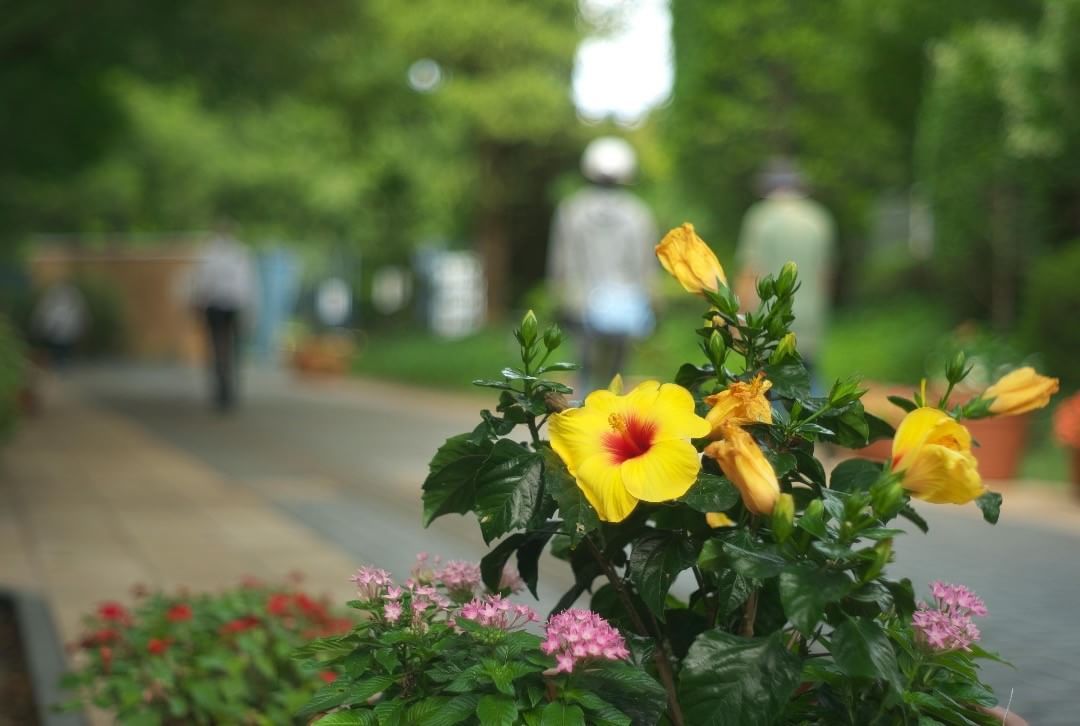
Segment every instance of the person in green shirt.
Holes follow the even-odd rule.
[[[735,290],[746,309],[757,304],[756,281],[767,274],[775,274],[787,261],[793,261],[798,267],[801,286],[795,296],[793,330],[797,339],[798,349],[811,372],[812,378],[825,333],[830,305],[835,249],[835,225],[831,215],[821,204],[808,197],[801,174],[790,160],[780,159],[771,161],[760,178],[764,198],[749,209],[743,219],[735,260],[739,269]]]

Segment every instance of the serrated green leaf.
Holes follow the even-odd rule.
[[[908,504],[899,510],[899,515],[907,519],[918,527],[924,534],[929,532],[929,526],[925,519],[909,504]]]
[[[899,692],[904,690],[894,650],[885,632],[877,622],[864,618],[847,618],[832,632],[831,649],[835,661],[840,669],[851,677],[880,678],[889,683]]]
[[[837,491],[851,492],[860,491],[867,491],[882,476],[882,463],[863,459],[849,459],[837,465],[832,473],[830,481],[830,488]]]
[[[559,701],[553,701],[543,708],[541,719],[541,726],[585,726],[585,719],[583,710],[578,706]]]
[[[801,668],[800,659],[785,648],[781,631],[766,638],[744,638],[716,629],[704,633],[695,641],[683,663],[679,679],[679,695],[686,723],[698,726],[769,726],[778,722],[786,704],[799,683]]]
[[[424,527],[428,526],[437,517],[451,513],[465,514],[474,508],[476,492],[475,480],[494,445],[488,440],[476,442],[469,439],[470,433],[450,438],[438,451],[430,464],[431,472],[423,484]]]
[[[743,576],[759,580],[763,580],[778,575],[788,564],[784,558],[771,549],[748,549],[733,542],[725,542],[723,549],[730,561],[733,569]]]
[[[420,722],[421,726],[453,726],[470,718],[474,713],[480,697],[475,694],[462,694],[451,699],[443,704],[438,711],[427,716]]]
[[[476,715],[481,724],[495,726],[513,726],[518,716],[518,707],[512,698],[501,696],[485,695],[480,697],[476,709]]]
[[[825,606],[841,599],[849,592],[852,586],[851,578],[844,573],[810,568],[806,566],[790,567],[780,574],[779,587],[782,606],[787,617],[802,634],[809,636],[823,617]]]
[[[525,527],[537,506],[542,470],[542,460],[538,454],[530,452],[519,444],[508,439],[499,439],[475,476],[475,502],[474,506],[485,542],[489,542],[511,530]]]
[[[997,492],[988,491],[975,500],[977,505],[982,512],[984,518],[988,523],[995,524],[998,522],[1002,501],[1002,495]]]
[[[662,620],[664,616],[664,607],[668,591],[676,576],[695,562],[696,554],[692,545],[682,533],[677,531],[665,532],[657,531],[644,536],[635,542],[629,559],[629,578],[636,588],[639,595],[652,612]]]
[[[739,502],[740,496],[737,488],[725,477],[703,471],[699,475],[696,482],[680,500],[696,511],[704,513],[717,512],[725,512]]]
[[[579,675],[575,670],[574,683],[583,690],[600,695],[605,700],[631,719],[633,724],[657,724],[666,708],[666,692],[662,686],[640,667],[629,663],[607,661],[597,668],[590,668]]]
[[[373,711],[367,710],[348,710],[344,711],[337,711],[327,715],[314,722],[311,726],[373,726],[377,723],[377,719]]]

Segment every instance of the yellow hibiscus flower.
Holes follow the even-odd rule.
[[[945,412],[934,408],[922,407],[908,413],[901,422],[893,439],[891,469],[903,474],[903,486],[917,498],[933,503],[946,503],[963,504],[973,500],[985,492],[971,448],[972,439],[969,431]]]
[[[694,413],[694,401],[690,392],[678,385],[646,381],[625,395],[618,395],[610,390],[598,390],[588,395],[582,407],[567,410],[551,417],[549,429],[552,448],[558,454],[601,519],[610,522],[623,521],[633,510],[639,501],[658,502],[673,500],[685,494],[695,481],[701,466],[700,456],[689,439],[705,437],[711,431],[708,422]]]
[[[753,437],[738,426],[729,422],[721,427],[722,439],[708,445],[704,451],[705,455],[715,459],[724,474],[739,490],[745,507],[754,514],[771,514],[781,493],[779,482],[774,470]]]

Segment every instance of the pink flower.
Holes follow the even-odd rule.
[[[385,620],[390,623],[395,623],[400,619],[402,612],[402,606],[400,602],[395,600],[392,600],[385,603],[383,613]]]
[[[371,602],[381,597],[384,590],[393,584],[390,574],[384,570],[372,567],[362,567],[357,570],[356,574],[348,579],[357,585],[358,599],[364,602]]]
[[[546,626],[545,641],[540,645],[543,652],[556,657],[556,672],[571,672],[576,665],[592,660],[624,660],[629,658],[629,652],[620,633],[603,618],[591,610],[569,609],[551,617]]]
[[[488,595],[481,598],[477,598],[462,606],[459,614],[461,618],[476,622],[483,626],[499,628],[503,630],[509,630],[521,627],[528,623],[539,619],[535,611],[526,606],[514,604],[497,595]]]
[[[430,555],[426,552],[422,552],[417,554],[415,563],[410,572],[411,579],[414,583],[422,585],[432,583],[436,576],[436,569],[440,564],[441,558],[435,557],[434,561],[429,564]]]
[[[952,585],[935,580],[931,585],[931,592],[935,600],[934,606],[921,602],[918,609],[913,615],[912,622],[917,640],[934,650],[942,651],[959,650],[969,650],[971,645],[980,638],[980,633],[971,616],[987,616],[987,610],[982,600],[969,589],[961,585]]]
[[[435,578],[447,591],[454,599],[465,600],[472,598],[481,584],[481,572],[479,564],[463,561],[449,561],[443,568],[435,572]]]
[[[498,590],[502,592],[508,591],[512,594],[517,594],[524,590],[526,586],[517,569],[513,564],[508,562],[503,569]]]

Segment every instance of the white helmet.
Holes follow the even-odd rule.
[[[607,136],[598,138],[589,143],[584,152],[581,164],[583,175],[593,183],[609,183],[628,184],[633,180],[636,170],[636,155],[631,145],[621,138]]]

